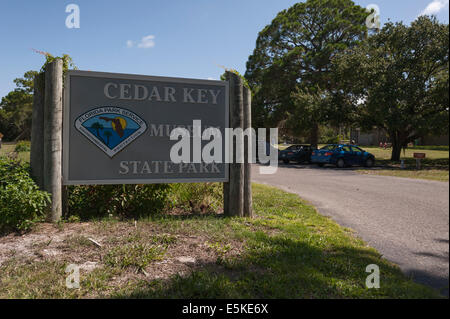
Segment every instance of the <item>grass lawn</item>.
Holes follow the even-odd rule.
[[[6,156],[9,154],[14,153],[16,143],[7,142],[3,142],[0,151],[0,157],[5,156]],[[29,162],[30,156],[30,152],[19,152],[21,153],[17,153],[17,158],[23,161]]]
[[[375,155],[378,167],[375,169],[362,169],[357,171],[366,174],[372,174],[392,176],[424,179],[448,182],[449,180],[449,152],[448,147],[440,147],[408,148],[405,153],[402,150],[401,157],[405,163],[405,168],[402,170],[400,163],[391,161],[391,150],[389,149],[384,150],[378,147],[362,147],[367,151]],[[422,166],[421,170],[416,170],[416,161],[413,157],[414,152],[422,153],[426,153],[426,159],[422,160],[421,166]]]
[[[405,168],[402,170],[400,163],[391,161],[391,149],[383,149],[376,146],[362,146],[362,148],[375,155],[377,164],[375,168],[371,169],[360,168],[357,170],[359,173],[366,174],[380,175],[401,177],[412,178],[425,179],[445,182],[449,181],[449,146],[421,146],[409,148],[404,152],[401,153],[401,157],[405,162]],[[426,159],[422,160],[421,166],[422,166],[421,170],[416,170],[416,161],[413,157],[414,152],[422,153],[426,153]],[[278,149],[283,150],[291,145],[277,144]],[[323,146],[325,145],[319,145],[319,148]]]
[[[36,230],[22,236],[9,235],[0,237],[0,298],[94,298],[98,297],[115,298],[433,298],[440,297],[437,293],[406,278],[395,265],[383,259],[378,252],[353,236],[351,231],[341,227],[331,220],[318,214],[316,210],[296,196],[268,186],[254,185],[254,207],[256,215],[254,219],[225,218],[221,214],[203,215],[162,215],[137,221],[102,220],[83,223],[64,223],[56,227],[49,224],[40,224]],[[69,289],[65,287],[65,269],[68,264],[80,265],[80,289]],[[380,266],[380,289],[367,289],[365,283],[367,274],[365,270],[370,263]]]

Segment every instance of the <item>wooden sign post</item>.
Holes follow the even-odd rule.
[[[416,167],[419,171],[421,168],[421,159],[427,158],[426,157],[426,153],[414,153],[414,158],[416,158]]]
[[[53,222],[58,222],[62,216],[62,108],[63,86],[63,61],[59,58],[47,65],[44,73],[37,76],[34,81],[34,98],[33,103],[32,126],[30,161],[32,175],[39,187],[51,194],[51,203],[48,209],[47,220]]]
[[[203,173],[208,174],[201,178],[187,176],[183,169],[187,164],[182,165],[166,160],[163,177],[152,177],[150,169],[130,169],[127,158],[113,157],[125,147],[133,152],[119,154],[128,154],[148,159],[148,154],[136,150],[147,150],[139,146],[147,139],[164,139],[164,130],[156,130],[157,123],[151,122],[147,124],[143,118],[151,118],[153,108],[137,108],[141,104],[146,105],[155,103],[147,98],[144,102],[139,94],[148,93],[147,88],[140,84],[132,84],[136,81],[146,81],[154,90],[160,86],[168,100],[171,108],[176,108],[185,103],[209,104],[215,107],[206,109],[201,115],[204,125],[208,126],[208,121],[223,128],[251,129],[251,91],[243,85],[243,80],[238,74],[227,72],[228,83],[213,81],[177,79],[124,75],[104,74],[82,71],[68,71],[66,78],[65,106],[63,115],[63,63],[61,59],[57,59],[46,66],[44,75],[36,76],[32,127],[31,166],[33,176],[40,187],[51,194],[52,202],[49,208],[47,219],[52,222],[57,222],[62,218],[64,190],[62,185],[101,184],[124,184],[198,182],[218,181],[224,183],[224,212],[226,216],[252,217],[251,160],[248,155],[248,150],[252,148],[252,134],[244,134],[239,142],[233,139],[230,144],[234,151],[230,154],[242,154],[244,160],[211,164],[211,170]],[[119,107],[102,106],[93,110],[86,109],[92,99],[105,101],[103,105],[110,105],[110,100],[117,97],[118,92],[132,92],[125,87],[138,86],[141,90],[132,90],[140,96],[135,96],[134,106],[139,115]],[[125,136],[119,141],[105,140],[95,132],[94,124],[106,132],[108,123],[100,126],[100,122],[116,118],[126,122],[133,135]],[[187,113],[183,115],[177,115],[181,125],[190,116],[200,116]],[[78,159],[81,155],[90,164],[90,170],[86,170]],[[126,79],[130,84],[121,84],[122,90],[112,78],[122,81]],[[89,95],[80,95],[84,88],[89,86]],[[167,106],[159,108],[173,117]],[[143,160],[132,158],[134,163],[143,163]],[[191,98],[193,93],[198,93],[198,99]],[[161,149],[158,153],[165,155],[165,149]],[[152,126],[146,135],[147,126]],[[171,145],[167,143],[162,145],[167,148]],[[69,93],[75,97],[70,100]],[[63,144],[65,149],[63,162]],[[158,170],[153,173],[163,174]]]
[[[37,185],[43,190],[44,185],[43,181],[44,171],[44,123],[45,85],[45,73],[39,73],[34,80],[34,91],[33,100],[32,121],[31,142],[30,159],[31,173]]]
[[[48,217],[48,221],[56,222],[60,220],[62,215],[62,108],[63,86],[63,61],[58,59],[47,65],[45,73],[45,94],[44,117],[44,189],[52,195],[52,202]]]
[[[252,147],[252,142],[250,137],[243,143],[236,143],[236,140],[231,141],[229,146],[233,150],[229,152],[235,157],[238,152],[244,155],[244,163],[236,163],[235,158],[231,159],[229,174],[229,182],[224,183],[224,212],[226,216],[253,217],[252,206],[251,175],[251,158],[248,157],[248,149]],[[230,96],[230,129],[242,128],[244,130],[251,127],[251,92],[248,88],[244,87],[242,78],[238,75],[232,72],[227,72],[225,77],[229,80]]]
[[[244,209],[243,213],[245,217],[253,217],[252,200],[251,170],[251,164],[252,158],[249,158],[248,154],[249,154],[248,150],[253,150],[253,147],[251,138],[249,138],[244,141],[244,161],[245,159],[244,168]],[[251,121],[251,90],[244,86],[243,88],[244,124],[244,130],[252,128]]]

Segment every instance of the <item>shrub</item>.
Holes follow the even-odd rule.
[[[31,229],[35,223],[44,219],[45,210],[50,202],[50,194],[39,190],[38,186],[34,182],[30,176],[28,164],[13,160],[4,158],[0,158],[0,231],[7,231],[11,230],[18,231],[27,231]]]
[[[29,152],[30,150],[30,141],[20,141],[16,144],[15,148],[15,152],[19,153],[22,152]]]
[[[171,186],[160,184],[152,184],[150,185],[100,185],[78,186],[73,186],[69,188],[69,211],[71,215],[76,215],[83,219],[88,219],[92,217],[97,217],[99,218],[111,215],[123,218],[137,218],[159,213],[166,207],[168,192]]]
[[[325,144],[339,144],[340,142],[340,137],[338,136],[333,136],[335,137],[331,137],[326,140]]]
[[[190,211],[215,211],[222,206],[222,183],[184,183],[182,184],[162,184],[140,185],[105,185],[71,186],[69,189],[69,209],[70,215],[79,217],[84,220],[92,218],[98,218],[107,217],[111,215],[122,218],[139,218],[157,214],[169,209],[178,208]]]
[[[222,207],[222,201],[223,195],[221,183],[184,183],[182,184],[173,184],[169,196],[170,201],[169,206],[171,208],[175,207],[187,210],[187,209],[194,210],[205,210],[216,211],[217,209]]]

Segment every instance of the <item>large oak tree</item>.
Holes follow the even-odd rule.
[[[380,32],[370,37],[363,43],[357,47],[342,54],[334,59],[336,75],[343,91],[353,96],[353,112],[357,117],[357,122],[364,128],[371,128],[376,126],[385,130],[388,134],[393,146],[391,159],[396,161],[400,159],[401,149],[414,140],[428,134],[437,134],[448,133],[449,127],[449,26],[438,22],[436,18],[421,16],[409,26],[399,23],[387,23]]]
[[[332,75],[331,60],[336,54],[354,46],[364,39],[367,33],[365,22],[368,14],[364,8],[356,5],[350,0],[307,0],[279,13],[274,20],[259,33],[253,54],[249,57],[245,76],[254,94],[252,115],[254,125],[260,127],[278,125],[282,123],[290,128],[292,133],[311,131],[311,144],[317,145],[318,136],[317,131],[319,123],[327,123],[337,117],[343,121],[342,115],[347,113],[340,110],[343,106],[336,90]]]

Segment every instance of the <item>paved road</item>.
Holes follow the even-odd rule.
[[[275,175],[259,175],[259,165],[252,165],[252,181],[276,186],[299,195],[316,206],[321,214],[330,217],[342,226],[349,227],[356,231],[358,236],[377,249],[389,260],[399,265],[404,272],[418,282],[440,289],[444,288],[443,293],[448,296],[449,272],[449,183],[374,175],[363,175],[349,169],[339,170],[335,168],[319,168],[310,165],[281,165]]]

